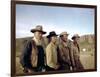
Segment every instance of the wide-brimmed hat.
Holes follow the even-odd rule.
[[[80,38],[81,37],[77,34],[74,34],[72,38],[72,40],[76,38]]]
[[[46,37],[49,38],[53,36],[59,36],[54,32],[56,31],[52,31],[48,33],[50,34]]]
[[[61,36],[66,35],[70,35],[66,32],[63,32],[59,35]]]
[[[42,34],[47,34],[45,33],[47,32],[43,31],[42,25],[37,25],[36,28],[32,29],[31,30],[32,34],[33,33],[37,31],[44,33]]]

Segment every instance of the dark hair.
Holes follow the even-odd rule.
[[[49,38],[48,39],[48,43],[52,42],[51,41],[51,37]]]

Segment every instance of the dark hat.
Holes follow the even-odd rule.
[[[53,36],[59,36],[54,32],[56,31],[52,31],[48,33],[50,34],[46,37],[49,38]]]
[[[37,25],[36,28],[32,29],[31,30],[32,34],[33,33],[37,31],[42,32],[44,34],[46,34],[45,30],[44,32],[42,26],[41,25]]]
[[[76,38],[80,38],[81,37],[77,34],[75,34],[74,36],[73,34],[72,40]]]

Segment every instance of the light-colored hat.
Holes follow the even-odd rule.
[[[60,35],[60,36],[65,35],[70,35],[66,32],[62,32]]]
[[[32,29],[31,30],[32,34],[33,33],[37,31],[44,33],[42,34],[47,34],[45,33],[47,32],[43,31],[42,25],[37,25],[36,28]]]
[[[72,38],[72,40],[76,38],[80,38],[81,37],[77,34],[74,34]]]

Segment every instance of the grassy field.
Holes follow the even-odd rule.
[[[81,52],[80,58],[81,62],[83,65],[85,69],[94,69],[95,67],[95,60],[94,53],[86,53],[86,51],[83,55]]]
[[[80,51],[81,49],[80,55],[80,59],[82,64],[85,69],[94,69],[95,67],[95,54],[94,41],[90,43],[86,40],[87,41],[80,42]],[[16,42],[16,74],[23,74],[23,69],[19,61],[20,61],[19,57],[21,54],[21,53],[23,46],[22,46],[24,43],[26,39],[17,39]],[[85,51],[82,50],[85,49]],[[29,39],[28,37],[27,39]],[[24,41],[23,42],[23,40],[24,40]]]
[[[87,53],[88,52],[84,52],[80,54],[80,59],[82,63],[84,68],[87,69],[94,69],[94,68],[95,64],[94,66],[95,62],[94,53],[89,52]],[[19,61],[20,61],[19,58],[20,57],[16,57],[16,73],[19,74],[23,74],[23,70],[22,72],[23,69]]]

